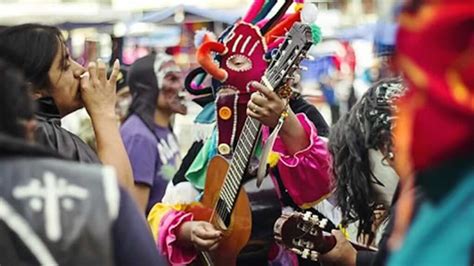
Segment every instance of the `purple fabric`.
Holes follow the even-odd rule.
[[[171,179],[177,170],[180,162],[179,146],[173,133],[169,128],[155,126],[154,133],[150,131],[142,120],[136,115],[131,115],[124,123],[120,129],[123,141],[131,163],[135,182],[146,185],[150,187],[150,194],[147,206],[146,215],[156,202],[160,202],[165,192],[167,184]]]

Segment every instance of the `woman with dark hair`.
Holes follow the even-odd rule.
[[[381,209],[388,210],[398,183],[398,176],[391,166],[394,155],[392,148],[392,133],[394,114],[394,101],[402,95],[404,87],[400,80],[394,79],[386,79],[372,86],[362,97],[356,105],[333,126],[329,138],[329,148],[333,158],[333,167],[336,196],[343,215],[343,225],[353,222],[358,221],[358,235],[368,235],[368,245],[374,240],[374,211]]]
[[[355,223],[358,230],[357,234],[365,246],[371,245],[375,237],[375,232],[381,232],[378,252],[356,250],[339,230],[332,230],[337,242],[336,246],[329,252],[320,257],[323,263],[333,265],[383,265],[388,255],[386,245],[388,237],[392,233],[393,223],[393,215],[392,210],[398,194],[396,190],[398,185],[399,177],[392,166],[394,157],[392,131],[394,127],[395,111],[395,102],[406,90],[400,79],[384,79],[372,86],[353,107],[350,112],[345,114],[331,129],[329,140],[329,150],[333,157],[333,167],[335,191],[335,195],[342,212],[342,220],[341,224],[344,228],[350,223]],[[389,217],[383,232],[379,229],[380,224]]]
[[[64,39],[60,31],[55,27],[36,24],[25,24],[6,28],[0,31],[0,57],[6,60],[20,69],[23,73],[37,105],[37,111],[38,127],[36,131],[36,141],[57,151],[66,157],[80,162],[109,164],[115,167],[122,185],[131,188],[132,180],[132,171],[118,129],[115,118],[115,87],[120,62],[115,62],[113,72],[110,78],[106,78],[106,67],[104,63],[90,63],[87,70],[71,58],[66,47]],[[97,154],[86,144],[75,135],[62,128],[60,118],[84,106],[91,117],[97,141]]]

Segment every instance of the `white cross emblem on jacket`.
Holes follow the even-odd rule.
[[[74,199],[83,200],[88,197],[88,191],[80,186],[69,184],[67,180],[63,178],[58,178],[53,172],[45,172],[43,175],[43,183],[38,179],[32,179],[27,186],[18,186],[13,189],[13,196],[18,199],[29,199],[29,204],[32,209],[37,212],[44,210],[45,227],[47,237],[52,241],[56,241],[60,239],[62,233],[60,221],[60,215],[61,207],[67,210],[72,210],[74,207]]]

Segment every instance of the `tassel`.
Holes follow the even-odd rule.
[[[255,0],[245,16],[244,15],[243,21],[247,23],[251,23],[252,20],[257,16],[265,1],[266,0]]]
[[[314,45],[318,43],[322,40],[322,33],[320,27],[313,23],[313,24],[310,25],[312,34],[313,43]]]

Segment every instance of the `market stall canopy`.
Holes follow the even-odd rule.
[[[243,15],[246,9],[204,9],[189,5],[178,5],[157,11],[145,13],[143,17],[139,19],[139,22],[157,23],[166,24],[173,24],[185,22],[195,22],[208,21],[221,22],[229,24],[233,23]]]
[[[115,10],[109,6],[101,5],[97,3],[63,3],[59,4],[51,3],[21,3],[0,4],[0,25],[9,26],[24,23],[39,23],[53,25],[59,25],[63,23],[68,27],[76,27],[82,24],[82,26],[89,24],[93,26],[107,24],[112,24],[118,21],[124,21],[132,17],[129,11],[121,11]]]

